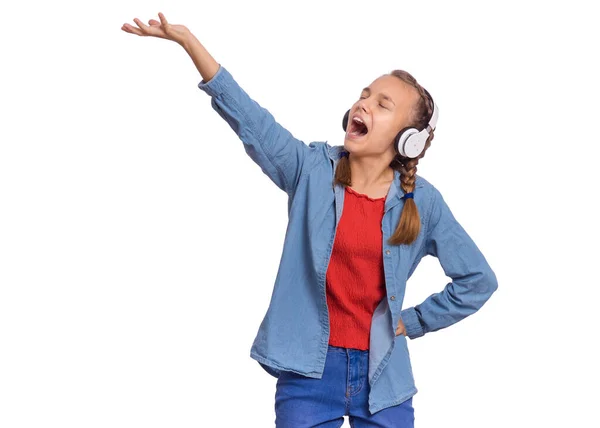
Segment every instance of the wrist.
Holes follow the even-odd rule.
[[[184,35],[179,43],[184,49],[188,54],[191,53],[192,47],[193,47],[195,43],[200,44],[199,40],[190,32],[188,32],[185,36]]]

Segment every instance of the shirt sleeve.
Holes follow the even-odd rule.
[[[478,311],[498,288],[497,278],[482,253],[468,234],[455,218],[439,191],[434,186],[426,237],[426,254],[437,257],[445,273],[452,281],[446,284],[444,289],[427,297],[421,304],[402,310],[400,314],[406,329],[407,336],[412,339],[422,336],[427,333],[445,328]]]
[[[295,190],[300,177],[309,167],[317,156],[316,144],[307,145],[296,138],[275,120],[271,113],[256,102],[240,87],[226,68],[220,65],[215,75],[207,82],[203,80],[197,86],[211,97],[211,106],[230,126],[243,143],[244,149],[249,156],[276,185],[291,196]]]

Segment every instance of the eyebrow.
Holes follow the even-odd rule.
[[[387,95],[382,93],[381,95],[380,93],[381,98],[382,98],[390,102],[395,106],[395,104],[391,98]],[[371,93],[371,91],[369,87],[366,87],[361,91],[366,92],[369,96]]]

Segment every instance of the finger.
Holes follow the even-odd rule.
[[[160,22],[157,21],[153,19],[151,19],[148,21],[149,25],[154,26],[159,26],[161,25]]]
[[[124,24],[122,27],[123,30],[130,33],[142,36],[144,35],[140,30],[134,27],[129,24]]]
[[[161,22],[163,25],[167,25],[168,23],[166,18],[160,11],[158,14]]]
[[[143,35],[148,36],[163,37],[164,33],[163,29],[161,29],[160,25],[156,26],[157,25],[152,25],[148,26],[138,19],[136,19],[136,23],[140,26]]]
[[[139,26],[143,34],[152,34],[151,27],[150,27],[146,25],[140,20],[136,18],[134,18],[134,22]]]

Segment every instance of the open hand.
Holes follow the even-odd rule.
[[[174,41],[182,45],[186,41],[187,41],[191,33],[187,27],[183,25],[172,24],[168,23],[164,15],[159,12],[158,14],[160,22],[153,19],[150,19],[147,26],[135,17],[134,21],[138,26],[138,28],[126,23],[120,28],[124,31],[141,36],[152,36]]]

